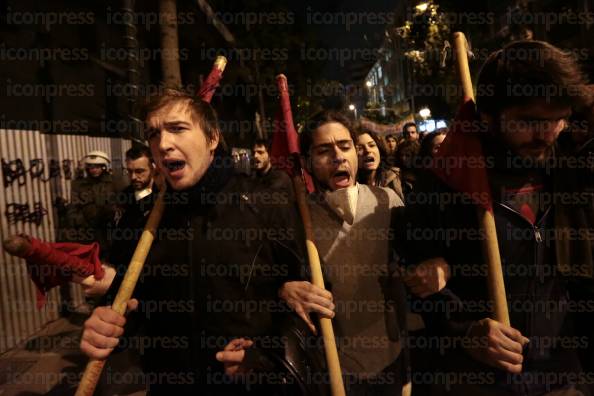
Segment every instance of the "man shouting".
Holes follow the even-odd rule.
[[[284,346],[278,330],[285,316],[278,302],[277,291],[284,282],[293,278],[293,270],[298,271],[301,265],[302,229],[295,224],[296,215],[291,195],[274,201],[261,199],[249,178],[234,174],[231,159],[225,152],[216,114],[209,104],[179,91],[167,91],[148,103],[146,111],[146,135],[154,162],[167,181],[166,207],[154,242],[130,305],[139,305],[134,319],[144,325],[142,337],[124,338],[121,343],[140,346],[146,382],[150,395],[213,394],[241,394],[249,389],[258,394],[277,394],[275,385],[287,382],[282,371],[275,369]],[[125,318],[107,307],[98,307],[86,322],[80,348],[91,358],[106,359],[115,348],[124,332]],[[122,278],[118,274],[107,295],[113,298]]]

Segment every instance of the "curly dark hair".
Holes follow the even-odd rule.
[[[503,48],[491,54],[483,65],[478,78],[476,100],[478,111],[486,114],[497,115],[507,108],[519,105],[535,99],[544,99],[551,103],[569,104],[574,110],[589,106],[592,102],[592,93],[587,87],[587,79],[573,55],[543,41],[522,40],[510,43]]]
[[[420,148],[420,144],[416,141],[404,141],[398,148],[396,154],[396,164],[399,168],[404,169],[414,169],[416,161]]]

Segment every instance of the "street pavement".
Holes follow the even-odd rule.
[[[87,317],[89,309],[83,309],[71,314],[68,318],[61,318],[48,324],[23,344],[0,355],[0,396],[35,396],[39,395],[66,396],[74,394],[88,358],[80,352],[79,347],[82,326]],[[135,357],[126,351],[111,356],[106,365],[95,395],[118,395],[141,396],[145,395],[142,373]]]

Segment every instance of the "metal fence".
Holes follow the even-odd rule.
[[[125,151],[131,146],[130,141],[114,138],[103,138],[73,135],[55,135],[43,134],[37,131],[7,130],[0,130],[0,155],[2,162],[2,189],[0,193],[0,207],[2,211],[0,226],[0,236],[2,240],[10,235],[21,232],[49,241],[54,241],[58,219],[55,204],[59,197],[70,201],[71,183],[77,174],[76,170],[81,158],[90,150],[102,150],[111,156],[113,170],[121,170]],[[28,276],[24,260],[10,256],[2,249],[0,257],[0,353],[14,347],[28,338],[48,322],[58,318],[61,301],[58,290],[54,289],[48,296],[45,306],[40,311],[36,307],[35,287]],[[84,300],[80,287],[72,286],[72,294],[74,306],[80,305]]]

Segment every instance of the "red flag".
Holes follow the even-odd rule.
[[[291,108],[288,86],[286,77],[281,73],[277,78],[277,83],[279,91],[281,108],[279,113],[275,122],[270,154],[272,164],[277,168],[286,172],[292,177],[298,172],[302,173],[308,192],[314,191],[313,180],[307,171],[301,166],[299,154],[300,154],[298,135],[294,126]]]
[[[204,82],[202,84],[198,92],[198,96],[200,96],[203,101],[210,103],[213,96],[222,78],[223,71],[225,67],[226,63],[226,58],[219,56],[216,60],[211,71]]]
[[[103,279],[104,273],[99,256],[100,249],[98,243],[89,244],[67,243],[51,243],[27,236],[23,236],[30,244],[28,249],[20,256],[26,260],[28,272],[37,289],[37,307],[41,308],[45,302],[46,294],[54,287],[66,284],[71,281],[73,274],[85,278],[93,274],[97,280]]]
[[[483,153],[480,137],[481,129],[481,123],[476,113],[474,101],[467,99],[461,106],[450,130],[435,156],[431,169],[445,184],[455,191],[469,196],[474,203],[492,212],[492,198],[487,173],[487,163]]]

